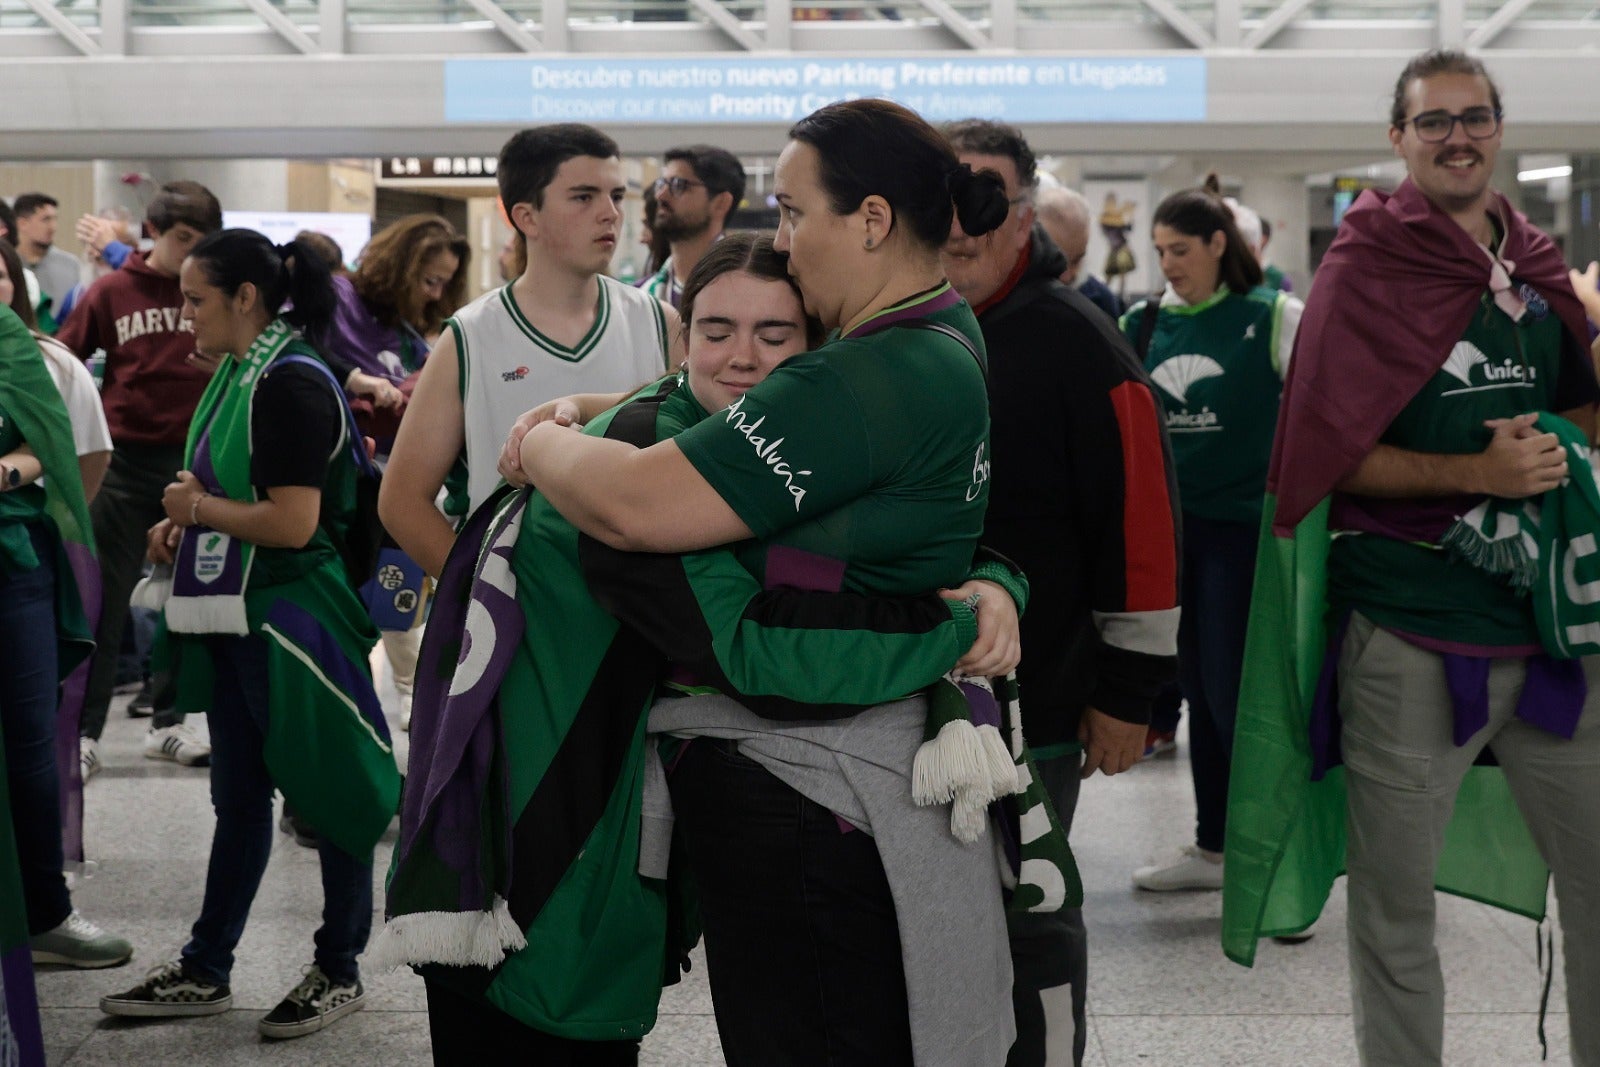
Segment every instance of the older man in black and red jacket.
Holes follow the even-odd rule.
[[[948,278],[976,311],[989,355],[992,481],[983,542],[1017,562],[1029,577],[1033,596],[1022,624],[1024,659],[1018,672],[1028,711],[1028,737],[1064,825],[1070,829],[1081,777],[1122,772],[1141,758],[1154,695],[1175,673],[1178,618],[1178,505],[1171,457],[1157,400],[1134,353],[1110,320],[1084,296],[1058,281],[1067,259],[1033,221],[1034,157],[1017,129],[971,119],[945,129],[963,163],[999,174],[1013,205],[1006,223],[982,238],[968,237],[955,222],[942,258]],[[1062,1038],[1046,1034],[1060,991],[1070,988],[1074,1063],[1082,1063],[1085,1040],[1086,936],[1080,910],[1026,917],[1011,925],[1018,1037],[1007,1067],[1043,1067]]]

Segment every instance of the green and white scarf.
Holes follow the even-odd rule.
[[[1490,574],[1503,575],[1511,586],[1531,596],[1541,643],[1551,656],[1568,659],[1600,653],[1600,494],[1589,441],[1579,428],[1562,417],[1543,411],[1535,424],[1539,431],[1555,434],[1568,453],[1568,476],[1561,485],[1535,498],[1512,500],[1491,497],[1457,519],[1440,543],[1456,557]]]
[[[959,676],[952,671],[926,690],[929,707],[923,741],[912,763],[912,797],[917,806],[951,804],[951,834],[966,845],[977,841],[994,821],[997,827],[1003,884],[1010,893],[1008,911],[1048,913],[1082,905],[1082,879],[1051,799],[1040,781],[1022,730],[1019,688],[1015,673],[995,680]]]

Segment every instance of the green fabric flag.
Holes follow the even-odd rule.
[[[1309,723],[1327,650],[1326,564],[1330,539],[1327,527],[1328,501],[1324,500],[1286,537],[1274,535],[1271,523],[1277,500],[1266,496],[1235,733],[1225,851],[1222,945],[1230,960],[1252,966],[1259,938],[1302,931],[1317,920],[1335,879],[1344,871],[1346,836],[1344,767],[1333,767],[1320,781],[1313,781]],[[1498,767],[1473,767],[1464,778],[1447,832],[1435,883],[1439,889],[1537,919],[1544,917],[1548,874]]]

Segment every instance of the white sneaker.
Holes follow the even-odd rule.
[[[102,769],[102,763],[98,751],[98,743],[96,739],[88,736],[80,736],[80,773],[82,782],[86,783]]]
[[[133,955],[133,947],[127,940],[108,934],[74,909],[66,919],[54,929],[34,936],[30,940],[32,963],[55,964],[87,969],[117,966],[128,961]]]
[[[1314,921],[1311,926],[1298,933],[1280,935],[1276,935],[1271,939],[1280,945],[1295,946],[1300,945],[1312,939],[1315,935],[1318,922]]]
[[[1221,854],[1207,851],[1195,846],[1185,846],[1183,858],[1172,864],[1164,866],[1148,866],[1135,870],[1132,883],[1139,889],[1159,892],[1181,890],[1220,890],[1223,885],[1223,860]]]
[[[144,743],[144,756],[149,759],[168,760],[187,766],[209,766],[211,748],[183,724],[175,724],[164,728],[152,728],[147,732]]]

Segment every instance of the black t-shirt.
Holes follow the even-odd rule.
[[[327,377],[314,368],[294,363],[283,363],[270,368],[257,387],[252,415],[251,480],[260,491],[273,487],[297,486],[321,489],[326,483],[329,459],[340,439],[344,415]]]

